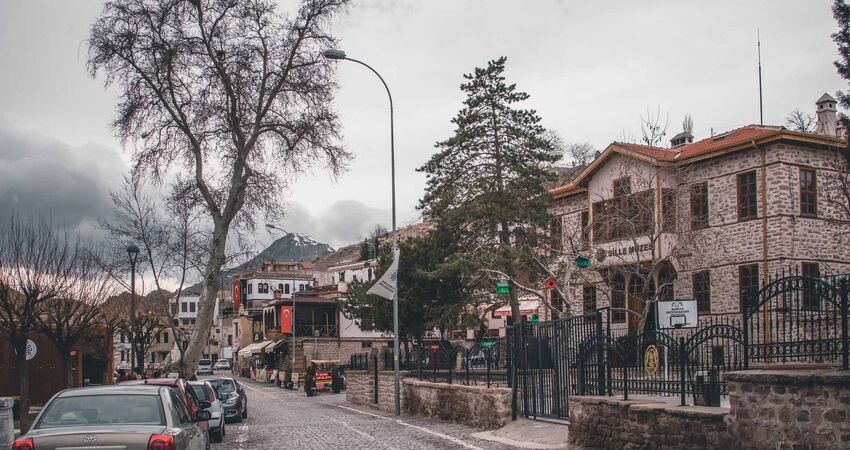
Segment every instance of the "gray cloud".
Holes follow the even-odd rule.
[[[55,139],[17,128],[0,118],[0,219],[5,219],[14,214],[50,216],[57,226],[86,233],[92,232],[97,220],[108,215],[111,207],[109,191],[118,186],[127,167],[116,151],[104,146],[90,143],[74,146]]]
[[[391,214],[389,209],[371,207],[360,201],[347,199],[334,202],[318,213],[312,213],[304,204],[293,202],[287,205],[284,219],[280,222],[280,226],[290,232],[306,234],[316,240],[331,245],[334,249],[360,241],[367,235],[379,224],[389,229],[391,225]],[[274,232],[266,236],[258,236],[261,243],[267,244],[280,236],[281,232]]]

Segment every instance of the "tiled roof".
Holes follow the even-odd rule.
[[[670,149],[639,144],[615,142],[610,145],[602,155],[603,158],[613,152],[618,152],[646,158],[661,163],[674,163],[691,159],[711,156],[729,150],[734,150],[748,145],[753,142],[784,136],[790,138],[826,144],[844,144],[843,140],[835,137],[790,131],[780,126],[748,125],[689,144]],[[589,175],[602,161],[598,157],[588,168],[569,182],[561,186],[549,190],[550,194],[556,196],[579,191],[581,179]]]

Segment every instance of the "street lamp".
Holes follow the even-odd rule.
[[[295,284],[293,284],[292,295],[291,299],[292,305],[291,318],[292,344],[290,352],[291,354],[291,369],[292,373],[295,373],[295,366],[296,360],[295,356],[296,340],[295,310]],[[289,232],[273,224],[266,223],[266,228],[278,230],[283,232],[287,234],[291,234]]]
[[[381,75],[373,68],[367,64],[361,61],[347,57],[344,51],[336,49],[328,49],[323,52],[324,57],[331,60],[348,60],[359,64],[371,70],[379,79],[385,88],[389,99],[390,115],[390,130],[391,182],[392,204],[392,226],[393,256],[394,258],[398,250],[397,241],[396,214],[395,172],[394,155],[394,116],[392,96],[387,84]],[[398,286],[396,286],[393,296],[394,355],[395,416],[400,415],[400,391],[399,358],[399,337]]]
[[[138,256],[140,249],[135,244],[131,244],[126,249],[129,257],[131,269],[131,293],[130,316],[130,332],[131,354],[131,372],[134,372],[137,364],[135,352],[135,331],[136,327],[135,306],[135,269]]]

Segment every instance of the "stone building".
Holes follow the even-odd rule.
[[[818,125],[824,134],[799,133],[775,126],[749,125],[697,141],[687,131],[674,136],[669,149],[614,141],[594,161],[570,181],[549,191],[554,200],[552,232],[559,236],[565,261],[582,255],[590,260],[590,268],[573,270],[566,293],[570,310],[574,315],[611,305],[612,322],[632,330],[638,327],[646,298],[695,299],[701,316],[740,313],[743,290],[756,287],[777,270],[797,270],[809,276],[850,272],[850,246],[839,244],[839,236],[848,232],[848,216],[833,204],[836,176],[846,170],[840,151],[847,143],[836,136],[834,104],[824,97],[818,101],[820,122],[832,121],[833,127]]]

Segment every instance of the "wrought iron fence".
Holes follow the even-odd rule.
[[[848,369],[848,290],[850,283],[848,275],[814,276],[803,276],[797,267],[791,270],[776,273],[757,290],[753,289],[741,295],[747,300],[743,306],[745,334],[747,341],[746,349],[750,361],[762,363],[815,362],[836,363],[840,361],[843,369]]]
[[[779,364],[797,362],[832,363],[848,369],[848,288],[850,277],[843,275],[824,277],[802,275],[787,271],[776,274],[757,291],[743,292],[742,314],[703,317],[694,329],[652,330],[636,331],[612,322],[610,309],[604,308],[590,314],[535,324],[523,322],[515,324],[509,331],[513,363],[514,411],[530,417],[568,418],[570,395],[633,395],[638,394],[677,397],[684,406],[690,396],[695,404],[719,406],[721,399],[728,391],[723,374],[729,371],[747,369],[754,363]]]

